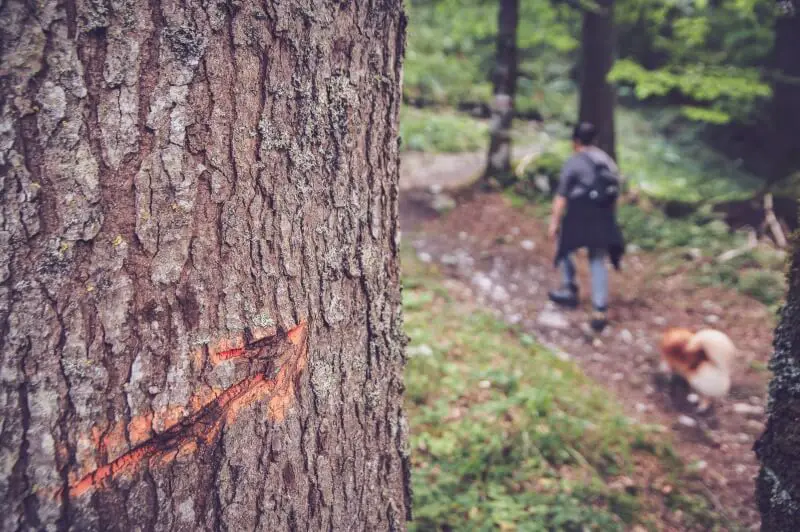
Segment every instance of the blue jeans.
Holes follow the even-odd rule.
[[[602,249],[589,249],[589,257],[591,284],[591,297],[594,308],[598,310],[606,310],[608,303],[609,292],[608,281],[608,272],[606,262],[607,251]],[[561,260],[560,268],[561,267],[563,286],[569,288],[577,286],[575,265],[571,257]]]

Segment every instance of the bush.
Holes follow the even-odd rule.
[[[488,126],[483,122],[465,115],[449,112],[437,112],[432,110],[403,107],[400,114],[400,135],[402,140],[401,149],[407,151],[446,152],[456,152],[473,151],[485,148],[488,144]]]
[[[741,292],[754,298],[769,306],[775,305],[783,299],[785,291],[785,280],[784,275],[779,272],[767,270],[755,269],[742,271],[739,276],[738,287]]]

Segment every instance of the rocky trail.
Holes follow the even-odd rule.
[[[447,285],[455,299],[474,301],[524,330],[565,358],[573,359],[585,373],[615,393],[630,417],[669,433],[680,456],[697,471],[719,511],[738,524],[757,529],[759,521],[753,495],[757,464],[751,447],[764,428],[765,392],[769,374],[764,369],[770,354],[774,321],[768,309],[755,300],[718,287],[699,287],[690,280],[691,263],[670,276],[659,275],[658,255],[635,252],[625,256],[622,272],[612,273],[610,325],[599,338],[592,338],[580,331],[589,311],[587,266],[584,256],[578,257],[583,302],[581,308],[572,312],[558,309],[547,301],[547,292],[559,279],[552,263],[553,245],[547,239],[544,221],[515,206],[500,194],[477,195],[457,201],[460,195],[452,192],[480,171],[482,160],[477,154],[440,156],[405,154],[402,162],[400,215],[403,240],[411,243],[420,261],[437,264],[448,278]],[[659,372],[658,340],[667,326],[701,327],[710,325],[728,332],[740,350],[730,397],[718,403],[711,414],[697,415],[692,404],[678,404],[670,398]]]

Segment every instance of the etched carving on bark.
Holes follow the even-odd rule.
[[[94,0],[26,2],[11,0],[0,4],[0,470],[1,529],[144,530],[404,529],[409,507],[407,427],[401,404],[404,360],[397,257],[397,127],[405,22],[400,2],[240,2]]]

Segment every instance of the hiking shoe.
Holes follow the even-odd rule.
[[[599,334],[604,330],[608,323],[606,312],[599,310],[595,310],[591,316],[590,325],[595,332]]]
[[[549,299],[553,302],[564,307],[575,308],[578,304],[578,292],[577,287],[563,287],[559,289],[549,292]]]

